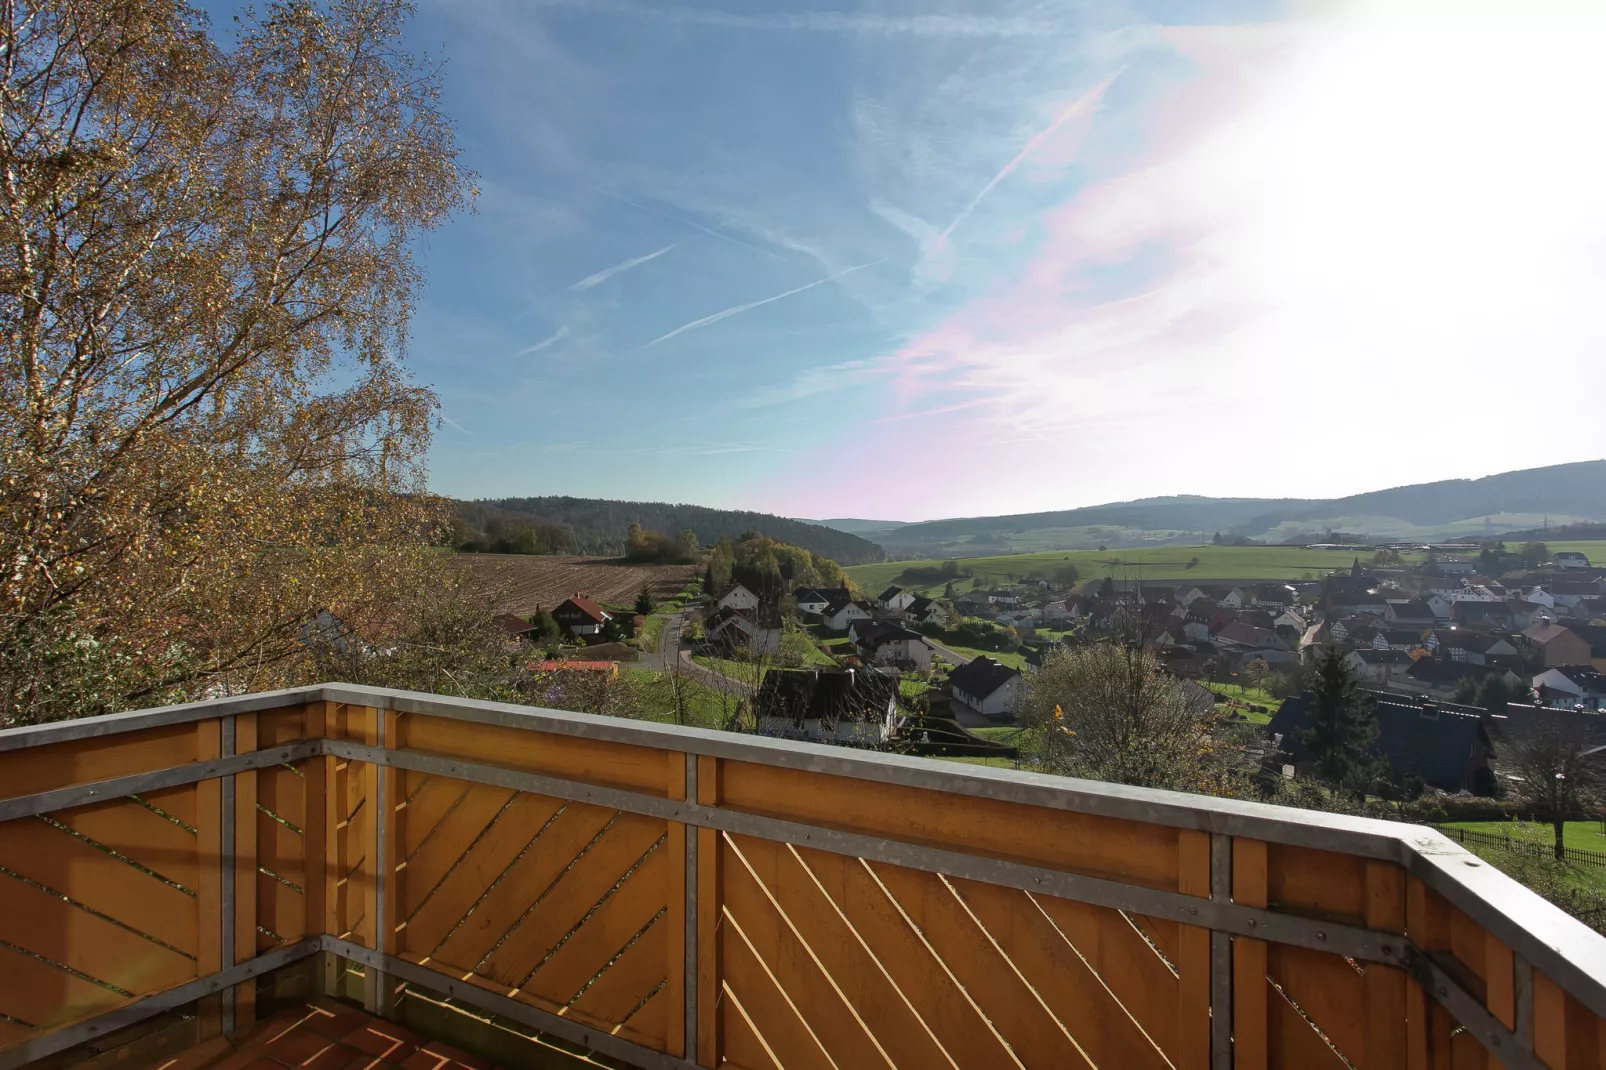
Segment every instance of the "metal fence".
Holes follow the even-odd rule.
[[[7,1070],[198,999],[211,1030],[228,1032],[253,1020],[254,979],[319,952],[363,966],[364,1001],[382,1015],[415,985],[638,1067],[933,1067],[1337,1068],[1598,1066],[1606,1048],[1606,940],[1429,828],[906,757],[345,685],[328,686],[0,732],[0,1070]]]
[[[1555,854],[1553,845],[1461,828],[1435,824],[1434,828],[1461,843],[1497,849],[1533,857],[1554,858]],[[1564,861],[1572,863],[1606,869],[1606,853],[1563,846]]]

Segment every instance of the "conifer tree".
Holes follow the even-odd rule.
[[[1379,762],[1371,749],[1379,733],[1375,712],[1369,699],[1359,693],[1355,676],[1345,661],[1345,653],[1337,646],[1328,646],[1313,672],[1312,685],[1313,698],[1306,727],[1299,737],[1299,744],[1313,760],[1315,775],[1336,790],[1352,792],[1363,800],[1367,789],[1379,771]]]

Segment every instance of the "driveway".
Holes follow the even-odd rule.
[[[940,645],[928,638],[926,641],[930,644],[935,652],[956,667],[968,663],[971,659]]]
[[[678,613],[667,617],[660,632],[656,651],[643,653],[637,663],[639,667],[660,672],[669,671],[679,649],[681,632],[687,611],[683,610]]]

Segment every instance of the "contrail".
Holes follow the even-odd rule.
[[[1073,102],[1050,125],[1030,139],[1017,155],[996,174],[942,232],[933,247],[934,253],[945,247],[951,234],[975,209],[994,188],[1007,177],[1033,152],[1069,120],[1089,112],[1096,106],[1109,86],[1122,72],[1118,71],[1093,87]]]
[[[771,251],[734,238],[720,231],[712,229],[685,217],[650,207],[620,195],[599,189],[602,194],[645,212],[686,225],[726,242],[784,262],[785,258]]]
[[[646,344],[643,348],[649,348],[683,333],[704,327],[758,307],[772,303],[839,279],[850,273],[884,263],[884,259],[843,269],[821,279],[767,298],[732,307],[682,325]]]
[[[555,333],[544,339],[519,351],[515,356],[525,356],[538,352],[547,348],[559,341],[569,333],[569,328],[563,325]]]
[[[675,243],[645,255],[629,259],[582,279],[571,286],[571,290],[581,292],[589,289],[617,275],[661,256],[677,247],[679,243]]]
[[[466,436],[470,437],[474,437],[471,432],[455,421],[443,414],[439,417],[446,424],[462,433]]]

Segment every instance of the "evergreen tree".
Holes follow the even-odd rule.
[[[945,585],[943,597],[946,599],[951,600],[955,597],[954,585],[951,579]]]
[[[1491,673],[1485,680],[1477,696],[1476,704],[1486,710],[1492,715],[1504,717],[1508,714],[1507,705],[1516,698],[1500,676]]]
[[[1358,692],[1356,678],[1345,661],[1345,653],[1337,646],[1328,646],[1313,672],[1311,689],[1314,694],[1306,728],[1300,735],[1298,743],[1313,760],[1316,776],[1335,790],[1352,792],[1363,800],[1367,789],[1379,771],[1379,762],[1371,751],[1379,730],[1372,702]]]
[[[651,615],[656,607],[649,586],[644,582],[638,594],[635,604],[635,610],[637,614],[644,616]]]
[[[706,566],[702,584],[702,593],[712,595],[715,593],[715,586],[712,565]]]
[[[1098,589],[1099,599],[1107,601],[1113,601],[1116,594],[1116,589],[1114,581],[1111,577],[1107,576],[1101,582]]]

